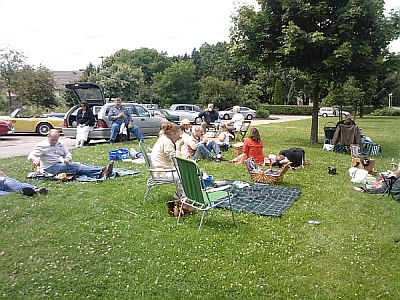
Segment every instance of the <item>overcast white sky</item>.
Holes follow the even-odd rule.
[[[41,64],[53,70],[76,70],[85,68],[90,62],[96,65],[101,62],[100,56],[108,56],[123,48],[132,50],[145,47],[167,52],[169,55],[190,54],[194,47],[198,49],[204,42],[211,44],[229,40],[229,30],[231,26],[231,16],[239,4],[255,4],[256,0],[114,0],[0,0],[0,48],[7,48],[23,52],[28,59],[27,62],[37,66]],[[386,0],[386,8],[400,10],[400,2],[396,0]],[[392,51],[400,52],[400,39],[391,46]]]

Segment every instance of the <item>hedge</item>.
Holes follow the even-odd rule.
[[[312,106],[308,106],[304,105],[303,106],[293,105],[276,105],[260,104],[259,109],[266,110],[268,110],[271,115],[311,115],[312,113]],[[374,107],[372,106],[365,106],[363,109],[363,113],[364,115],[369,114],[374,111]],[[343,110],[345,111],[352,112],[352,107],[350,106],[343,106]]]

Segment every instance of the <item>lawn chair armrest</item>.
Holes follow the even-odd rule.
[[[176,172],[176,169],[172,168],[173,169],[164,169],[160,168],[156,169],[157,168],[152,168],[147,170],[151,171],[149,172]]]
[[[206,189],[206,192],[212,192],[210,193],[214,192],[221,191],[228,189],[232,189],[234,187],[231,185],[225,185],[220,187],[214,188],[210,188]]]

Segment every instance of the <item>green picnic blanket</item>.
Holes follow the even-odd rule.
[[[289,209],[299,196],[301,192],[300,188],[292,188],[273,185],[261,184],[254,184],[247,187],[239,188],[233,185],[233,188],[231,192],[234,195],[231,201],[232,203],[232,210],[234,211],[258,214],[264,216],[280,216]],[[217,207],[229,209],[229,202],[224,202]]]

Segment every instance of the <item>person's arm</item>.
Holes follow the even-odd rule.
[[[42,151],[41,152],[41,148],[38,144],[30,153],[28,156],[28,160],[32,162],[35,166],[40,165],[40,158]]]
[[[6,176],[4,172],[0,170],[0,176]]]
[[[113,108],[111,108],[108,118],[110,121],[115,121],[117,119],[115,115],[116,114],[116,110]]]
[[[247,157],[249,155],[248,151],[249,153],[249,140],[247,137],[244,141],[242,152],[246,154]]]
[[[89,108],[87,111],[88,115],[88,119],[85,123],[85,126],[89,126],[94,123],[95,120],[94,115],[91,109]]]

